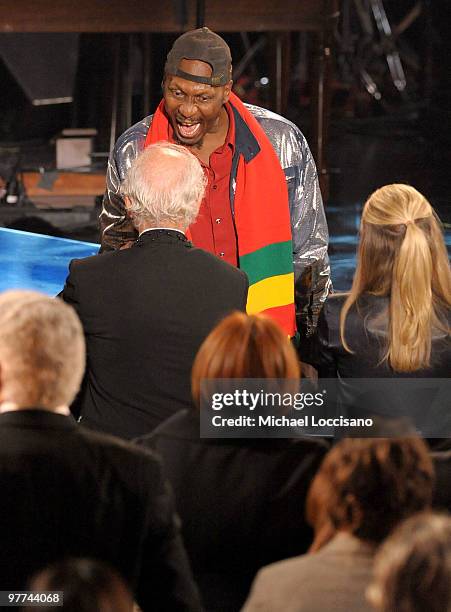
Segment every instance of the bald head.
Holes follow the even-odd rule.
[[[204,194],[206,180],[198,159],[184,147],[166,142],[159,142],[148,147],[134,160],[121,187],[121,193],[124,197],[129,214],[132,218],[136,227],[142,231],[145,227],[175,227],[184,230],[194,221],[198,213],[200,204]]]
[[[70,404],[78,391],[84,370],[85,358],[85,348],[82,327],[74,310],[63,302],[33,291],[9,291],[0,295],[0,401],[13,403],[19,408],[43,408],[54,410]]]

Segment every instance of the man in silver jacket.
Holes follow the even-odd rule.
[[[286,178],[291,221],[297,326],[302,336],[310,336],[314,331],[319,313],[331,287],[329,262],[327,253],[328,241],[328,232],[315,164],[304,136],[296,126],[286,119],[270,111],[256,106],[246,105],[265,133],[276,153]],[[132,222],[127,216],[120,188],[131,163],[143,148],[152,122],[153,114],[134,125],[121,135],[115,145],[108,162],[107,183],[100,220],[102,250],[113,250],[127,246],[137,238]],[[170,115],[172,99],[180,94],[172,88],[168,91],[167,82],[174,73],[182,77],[181,83],[187,85],[187,92],[197,100],[197,88],[201,94],[207,87],[216,92],[231,87],[231,80],[222,88],[213,85],[217,85],[213,78],[193,75],[206,58],[212,68],[211,75],[216,75],[221,61],[228,52],[226,71],[231,69],[230,51],[224,40],[206,28],[183,34],[174,44],[166,62],[164,86],[164,98],[165,110]],[[246,163],[258,153],[258,144],[244,122],[240,121],[239,115],[235,115],[233,158],[231,165],[228,193],[231,211],[231,227],[233,228],[233,201],[236,188],[237,158],[242,155]],[[174,141],[186,146],[203,161],[207,177],[209,160],[203,160],[192,132],[200,131],[189,117],[186,122],[178,127],[174,119]],[[179,63],[184,70],[172,69],[171,56],[187,57],[185,49],[194,42],[202,50],[195,55],[200,61],[183,61]],[[217,123],[221,119],[225,106],[220,104],[217,113]],[[215,223],[222,222],[212,214],[211,225],[215,232]],[[179,122],[180,110],[174,112],[175,119]],[[195,245],[210,249],[198,243],[193,235]],[[207,121],[204,136],[209,136]],[[212,136],[214,131],[218,132],[217,126],[213,123]],[[219,45],[220,49],[210,49],[214,45]],[[217,251],[217,255],[222,257],[225,253]],[[225,135],[221,144],[227,141]],[[184,110],[181,115],[189,115]],[[180,95],[186,96],[183,90]]]

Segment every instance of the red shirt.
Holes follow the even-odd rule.
[[[233,265],[238,266],[238,254],[236,232],[231,210],[229,186],[232,163],[235,145],[235,124],[232,110],[228,104],[225,105],[229,119],[229,127],[225,142],[211,154],[208,166],[199,159],[208,181],[197,219],[189,228],[193,242],[196,246],[214,254]]]

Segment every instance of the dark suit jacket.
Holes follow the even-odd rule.
[[[29,410],[0,414],[0,487],[2,502],[0,506],[1,555],[0,562],[0,590],[23,590],[31,574],[48,564],[65,556],[92,557],[108,562],[120,572],[129,583],[143,611],[168,610],[199,610],[199,601],[179,533],[178,520],[174,512],[172,493],[162,475],[160,461],[150,453],[114,438],[86,430],[76,424],[72,418],[40,410]]]
[[[182,520],[182,533],[188,554],[207,609],[231,612],[240,608],[258,569],[267,563],[306,551],[311,542],[312,534],[304,519],[304,507],[307,490],[316,471],[328,448],[326,443],[319,439],[199,439],[199,414],[193,410],[174,415],[150,434],[137,442],[156,449],[163,459],[165,473],[174,488],[177,509]]]
[[[75,307],[82,321],[87,341],[87,370],[85,384],[78,402],[84,424],[126,438],[132,438],[147,433],[172,413],[190,405],[190,373],[193,360],[201,343],[217,323],[233,310],[245,310],[248,282],[244,273],[203,250],[192,247],[179,232],[154,231],[144,234],[132,248],[72,262],[62,297]]]

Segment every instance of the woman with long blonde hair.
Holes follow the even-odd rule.
[[[326,304],[319,323],[318,338],[319,351],[315,363],[323,376],[360,377],[419,376],[448,377],[451,367],[450,319],[451,293],[451,274],[440,221],[427,199],[412,186],[392,183],[377,190],[366,201],[362,215],[356,270],[351,290],[348,294],[332,296]]]

